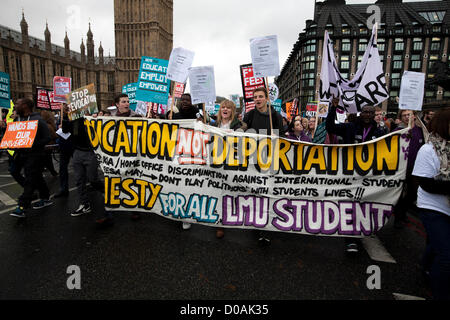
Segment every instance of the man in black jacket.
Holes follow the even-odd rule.
[[[326,121],[326,129],[328,133],[335,134],[341,137],[344,144],[351,144],[360,143],[376,139],[384,135],[385,133],[382,128],[378,127],[376,121],[374,120],[375,116],[375,106],[363,106],[360,115],[355,121],[335,124],[336,114],[336,109],[340,100],[335,98],[332,101]],[[345,238],[346,250],[349,253],[357,253],[359,250],[358,246],[359,242],[359,238]]]
[[[15,161],[19,167],[23,167],[25,176],[23,193],[18,200],[18,206],[10,215],[15,217],[22,218],[26,217],[25,212],[31,205],[33,193],[36,189],[39,191],[40,201],[33,205],[33,209],[38,209],[54,204],[49,200],[50,196],[48,187],[43,177],[43,171],[45,155],[45,145],[51,141],[50,133],[46,122],[41,119],[39,113],[32,113],[34,105],[32,100],[28,99],[19,99],[15,106],[18,117],[13,121],[27,121],[38,120],[38,125],[36,135],[32,147],[27,149],[15,149]]]
[[[88,196],[88,192],[86,183],[89,181],[92,187],[100,192],[104,191],[103,186],[104,186],[103,182],[99,179],[98,172],[98,162],[89,139],[86,128],[84,124],[85,118],[82,117],[70,122],[68,119],[63,120],[62,126],[62,130],[65,134],[71,132],[72,142],[74,148],[72,164],[75,175],[75,180],[79,197],[79,207],[70,215],[76,217],[91,212],[91,208]]]

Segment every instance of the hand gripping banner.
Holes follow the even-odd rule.
[[[380,229],[387,221],[401,193],[406,171],[407,155],[406,128],[368,143],[351,145],[318,145],[241,132],[231,132],[206,125],[196,120],[170,121],[151,119],[98,117],[86,117],[85,124],[105,177],[105,207],[110,210],[151,212],[175,220],[211,226],[256,229],[314,235],[345,236],[368,236]]]

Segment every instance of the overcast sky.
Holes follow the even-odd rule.
[[[231,93],[242,95],[239,66],[251,62],[249,40],[254,37],[270,35],[278,35],[280,69],[282,68],[298,37],[305,27],[305,21],[313,18],[314,0],[280,0],[276,1],[234,0],[221,1],[215,0],[174,0],[174,47],[182,47],[195,52],[193,66],[214,65],[217,95],[228,97]],[[86,35],[90,20],[95,44],[95,55],[98,55],[98,47],[101,40],[105,55],[115,56],[114,37],[114,23],[113,0],[70,0],[2,0],[2,6],[0,23],[10,28],[20,31],[20,23],[23,8],[29,28],[29,35],[44,39],[45,22],[48,21],[52,42],[57,45],[64,46],[63,39],[67,28],[71,50],[80,52],[81,38],[86,44]],[[376,1],[364,0],[348,0],[347,4],[358,3],[373,3]],[[274,78],[268,78],[271,83]]]

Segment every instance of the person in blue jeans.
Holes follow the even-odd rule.
[[[445,108],[438,112],[432,120],[430,124],[430,135],[426,144],[421,147],[418,153],[412,174],[417,181],[419,185],[417,193],[417,207],[419,208],[422,221],[426,230],[428,239],[424,260],[431,259],[431,266],[430,273],[433,298],[437,300],[450,300],[450,146],[449,142],[450,134],[450,108]]]

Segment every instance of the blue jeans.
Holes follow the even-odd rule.
[[[429,242],[427,246],[427,254],[431,250],[433,258],[430,272],[432,289],[434,299],[439,300],[450,300],[450,216],[444,214],[439,212],[426,209],[420,209],[421,218],[426,230]]]

